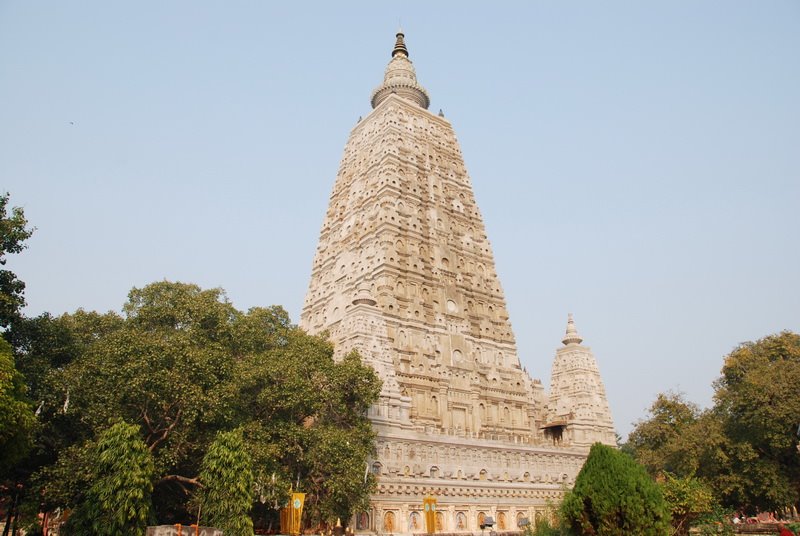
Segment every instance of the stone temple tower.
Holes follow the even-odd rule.
[[[590,447],[595,441],[615,445],[615,431],[602,380],[592,350],[580,344],[584,341],[578,334],[571,313],[568,317],[566,333],[562,341],[564,346],[558,349],[552,368],[547,423],[544,428],[546,433],[558,441],[565,442],[575,446]],[[569,434],[565,439],[564,433]]]
[[[545,515],[548,505],[562,497],[563,485],[572,482],[585,459],[590,436],[572,433],[574,426],[603,432],[590,438],[613,443],[613,427],[599,376],[591,377],[600,392],[572,391],[568,384],[576,376],[565,366],[557,396],[549,403],[560,409],[550,411],[544,387],[521,368],[502,290],[483,223],[453,128],[442,115],[428,112],[429,94],[418,82],[402,33],[398,34],[383,81],[371,94],[372,111],[353,128],[346,146],[322,227],[300,325],[312,334],[328,330],[339,357],[355,348],[384,380],[380,401],[369,411],[377,436],[376,455],[370,466],[379,483],[369,511],[355,515],[356,531],[407,534],[423,532],[422,499],[426,494],[438,497],[437,526],[439,532],[477,532],[484,517],[494,517],[496,530],[517,530],[519,520]],[[607,412],[599,419],[583,411],[583,396],[596,396]],[[560,410],[574,405],[577,418],[563,422]]]

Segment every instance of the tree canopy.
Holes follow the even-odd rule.
[[[25,457],[29,455],[34,442],[37,425],[33,410],[29,405],[28,390],[24,376],[17,367],[12,350],[8,343],[8,328],[22,319],[21,310],[25,304],[24,295],[25,284],[11,271],[5,268],[7,261],[7,255],[19,253],[28,246],[24,243],[33,234],[33,229],[29,228],[22,208],[16,207],[9,209],[10,194],[0,194],[0,268],[0,328],[3,332],[3,339],[0,339],[0,484],[8,484],[7,489],[16,497],[12,504],[16,504],[20,491],[20,473],[18,466]]]
[[[163,281],[132,290],[121,314],[78,311],[55,318],[47,315],[22,322],[12,330],[19,366],[30,373],[30,393],[40,410],[41,429],[34,454],[26,461],[43,503],[49,508],[80,506],[94,477],[91,470],[93,445],[109,423],[123,420],[134,425],[154,464],[153,492],[156,518],[165,523],[192,521],[191,500],[198,488],[201,463],[218,433],[241,428],[246,451],[254,466],[255,489],[266,490],[275,503],[284,500],[291,484],[298,483],[308,494],[307,510],[312,519],[324,521],[346,516],[366,502],[373,481],[362,481],[367,457],[372,453],[374,436],[365,411],[377,398],[381,384],[374,371],[355,354],[334,361],[332,344],[321,338],[309,335],[293,325],[281,307],[255,308],[243,313],[232,306],[221,289],[202,289],[196,285]]]
[[[19,253],[28,246],[24,243],[33,234],[33,229],[28,228],[23,209],[19,207],[9,209],[8,205],[10,198],[9,193],[0,195],[0,266],[5,266],[7,262],[6,255]],[[0,327],[8,327],[12,322],[20,317],[20,310],[25,304],[24,296],[25,284],[12,272],[3,268],[0,272]]]
[[[666,471],[682,477],[697,477],[713,490],[718,501],[730,509],[742,509],[751,513],[757,510],[774,511],[791,505],[800,506],[800,454],[797,447],[800,422],[800,398],[795,394],[800,381],[800,335],[789,332],[782,332],[756,341],[741,344],[725,357],[721,376],[715,383],[715,403],[713,407],[702,411],[679,394],[660,394],[651,408],[649,418],[637,423],[626,446],[653,476]]]

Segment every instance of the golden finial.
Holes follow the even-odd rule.
[[[408,51],[405,45],[404,40],[404,33],[400,29],[396,35],[396,43],[392,52],[392,57],[398,54],[402,54],[407,57],[409,56]]]

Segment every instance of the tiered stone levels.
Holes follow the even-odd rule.
[[[411,418],[417,428],[432,427],[444,432],[474,436],[502,436],[530,443],[536,437],[536,406],[543,403],[543,387],[522,371],[489,244],[452,127],[449,122],[394,94],[386,99],[352,130],[323,226],[301,324],[312,333],[328,329],[340,352],[348,351],[350,345],[342,344],[354,331],[353,301],[360,289],[374,301],[385,337],[382,349],[390,352],[400,393],[411,398]]]
[[[439,532],[477,532],[480,518],[491,516],[498,521],[497,530],[516,530],[518,519],[542,517],[574,479],[586,457],[585,444],[571,446],[571,424],[563,424],[555,441],[544,387],[521,368],[501,286],[498,279],[490,245],[453,128],[442,115],[428,112],[429,96],[418,81],[400,33],[382,83],[372,94],[373,111],[353,128],[345,149],[322,228],[300,323],[310,333],[328,332],[339,357],[355,348],[384,380],[380,400],[368,413],[378,436],[371,468],[379,483],[370,511],[359,513],[353,521],[358,531],[405,534],[424,531],[420,518],[423,495],[432,494],[439,499],[438,528]],[[556,403],[562,409],[577,399],[565,385]]]
[[[595,441],[615,445],[616,437],[613,422],[604,387],[595,358],[590,348],[583,346],[571,314],[569,314],[566,334],[562,342],[564,346],[558,349],[552,366],[551,383],[547,420],[549,427],[562,426],[567,435],[565,439],[570,445],[590,447]]]

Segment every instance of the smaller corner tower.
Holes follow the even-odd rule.
[[[556,443],[588,447],[597,442],[612,445],[616,445],[616,434],[604,387],[595,358],[590,348],[582,345],[583,340],[578,333],[571,312],[568,316],[566,333],[562,341],[564,346],[557,349],[552,368],[550,393],[544,432]]]

